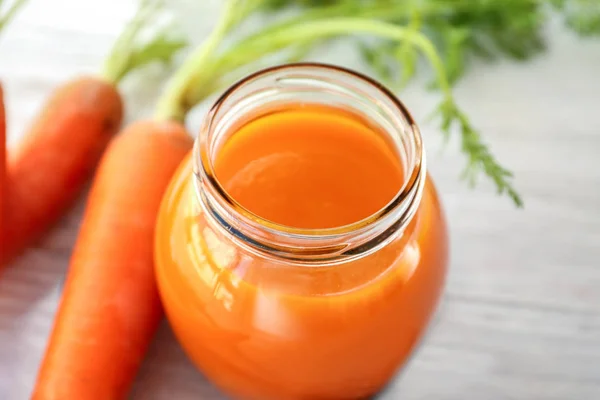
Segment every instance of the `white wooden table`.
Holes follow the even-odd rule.
[[[506,198],[497,198],[487,182],[472,191],[456,179],[464,162],[454,142],[442,152],[436,126],[422,125],[429,152],[429,166],[443,196],[451,229],[452,261],[445,299],[432,332],[402,375],[381,398],[385,399],[428,400],[595,400],[600,399],[600,41],[581,42],[558,28],[552,28],[551,52],[527,64],[477,65],[457,89],[458,98],[483,132],[498,157],[516,172],[516,182],[525,199],[526,209],[517,212]],[[0,39],[0,74],[7,95],[10,143],[15,142],[52,88],[76,74],[98,71],[104,57],[122,25],[134,10],[134,1],[32,0]],[[58,300],[58,285],[66,269],[81,214],[81,205],[45,240],[4,271],[0,284],[0,400],[27,400]],[[141,372],[133,397],[137,399],[223,399],[191,366],[164,325]],[[174,5],[183,18],[185,32],[199,42],[211,28],[219,1],[178,1]],[[134,79],[125,88],[128,98],[128,120],[149,114],[161,84],[140,86]],[[420,121],[435,105],[436,97],[416,86],[400,95]],[[357,58],[342,45],[320,53],[317,59],[360,68]],[[189,119],[190,130],[196,132],[203,114],[200,108]],[[160,83],[155,69],[144,77]]]

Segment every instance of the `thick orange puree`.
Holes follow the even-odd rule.
[[[192,181],[192,160],[187,158],[175,176],[165,197],[158,221],[156,241],[156,265],[159,287],[168,318],[178,339],[191,359],[210,380],[234,398],[248,400],[360,399],[375,394],[391,379],[408,357],[423,333],[437,303],[442,287],[448,254],[446,228],[433,184],[427,180],[419,209],[402,234],[376,252],[362,258],[336,265],[324,266],[301,266],[247,252],[230,235],[202,213]],[[402,184],[402,169],[393,148],[379,133],[357,119],[330,110],[302,108],[290,110],[255,119],[240,127],[218,150],[215,164],[216,174],[227,190],[241,205],[262,217],[281,224],[306,228],[325,228],[356,222],[381,208],[391,200]]]
[[[355,116],[332,109],[313,107],[285,109],[254,120],[241,127],[224,145],[217,155],[215,165],[216,175],[230,195],[247,209],[264,218],[280,224],[300,228],[327,228],[343,226],[364,219],[385,206],[401,189],[403,177],[400,161],[383,135],[367,125]]]

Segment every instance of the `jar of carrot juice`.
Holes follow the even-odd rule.
[[[403,104],[380,84],[355,72],[321,64],[291,64],[263,70],[240,81],[225,92],[208,114],[193,151],[181,165],[165,195],[157,224],[155,257],[158,284],[168,320],[188,356],[207,377],[232,398],[247,400],[361,399],[377,394],[398,371],[423,335],[443,289],[448,253],[446,224],[434,185],[426,173],[425,154],[418,128]]]

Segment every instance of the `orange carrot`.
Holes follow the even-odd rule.
[[[168,62],[174,53],[183,46],[184,42],[167,39],[163,33],[141,46],[135,44],[136,36],[142,27],[152,21],[159,7],[149,0],[143,3],[135,17],[121,35],[107,60],[104,77],[85,77],[76,79],[58,88],[48,100],[17,148],[9,150],[6,175],[6,190],[10,191],[6,206],[7,211],[4,231],[3,250],[0,256],[0,265],[4,265],[41,237],[67,210],[78,197],[94,170],[111,137],[119,130],[123,114],[123,103],[116,84],[135,68],[156,60]]]
[[[18,147],[9,150],[7,162],[7,185],[10,190],[6,206],[8,211],[4,229],[2,263],[8,261],[45,232],[66,210],[76,199],[93,171],[110,139],[119,129],[123,114],[123,105],[119,94],[113,85],[100,79],[91,77],[73,80],[60,88],[49,98],[44,110],[39,115]]]
[[[148,346],[162,316],[162,310],[154,279],[153,264],[153,239],[154,225],[162,196],[176,167],[192,147],[192,140],[179,122],[144,121],[131,125],[112,142],[101,162],[91,190],[79,237],[72,258],[62,300],[33,395],[32,400],[85,400],[126,399],[131,384]]]
[[[6,138],[6,120],[3,89],[0,84],[0,265],[1,267],[5,246],[5,233],[6,206],[8,193],[7,189],[6,172],[6,149],[7,145]],[[0,31],[2,31],[12,20],[17,13],[25,4],[27,0],[14,0],[0,15]]]
[[[220,42],[223,30],[217,29],[189,58],[177,74],[160,102],[155,120],[135,123],[115,138],[103,156],[91,190],[79,237],[74,250],[62,298],[31,400],[119,400],[127,397],[134,377],[163,314],[155,280],[153,256],[155,223],[163,194],[175,170],[192,147],[193,141],[187,133],[182,122],[190,105],[186,100],[187,93],[196,82],[197,74]]]
[[[5,177],[6,161],[6,124],[4,100],[3,89],[1,84],[0,86],[0,260],[4,254],[5,230],[5,203],[7,198]]]

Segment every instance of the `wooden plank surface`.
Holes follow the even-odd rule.
[[[525,199],[526,209],[517,212],[506,198],[498,198],[485,181],[473,192],[457,179],[463,164],[455,141],[443,150],[434,125],[422,124],[431,172],[441,192],[451,228],[452,262],[445,297],[433,328],[408,367],[380,398],[384,399],[431,400],[595,400],[600,399],[600,42],[583,42],[555,27],[551,28],[551,52],[527,64],[477,65],[457,89],[458,98],[501,160],[515,172],[517,184]],[[8,105],[10,143],[15,142],[52,87],[74,75],[98,71],[104,57],[123,23],[134,11],[134,1],[33,0],[0,39],[0,78],[5,86]],[[0,400],[27,400],[59,297],[59,284],[65,272],[83,208],[81,203],[46,239],[4,271],[0,284]],[[134,399],[223,399],[189,364],[165,324],[135,386]],[[193,2],[180,0],[174,3],[183,20],[183,30],[197,43],[204,37],[216,15],[218,1]],[[151,114],[153,101],[165,79],[156,68],[144,75],[155,83],[142,86],[135,78],[125,85],[128,119]],[[436,103],[436,96],[415,86],[399,94],[421,122]],[[339,45],[315,55],[314,59],[363,68],[347,46]],[[205,107],[198,108],[189,120],[190,130],[197,131]]]

